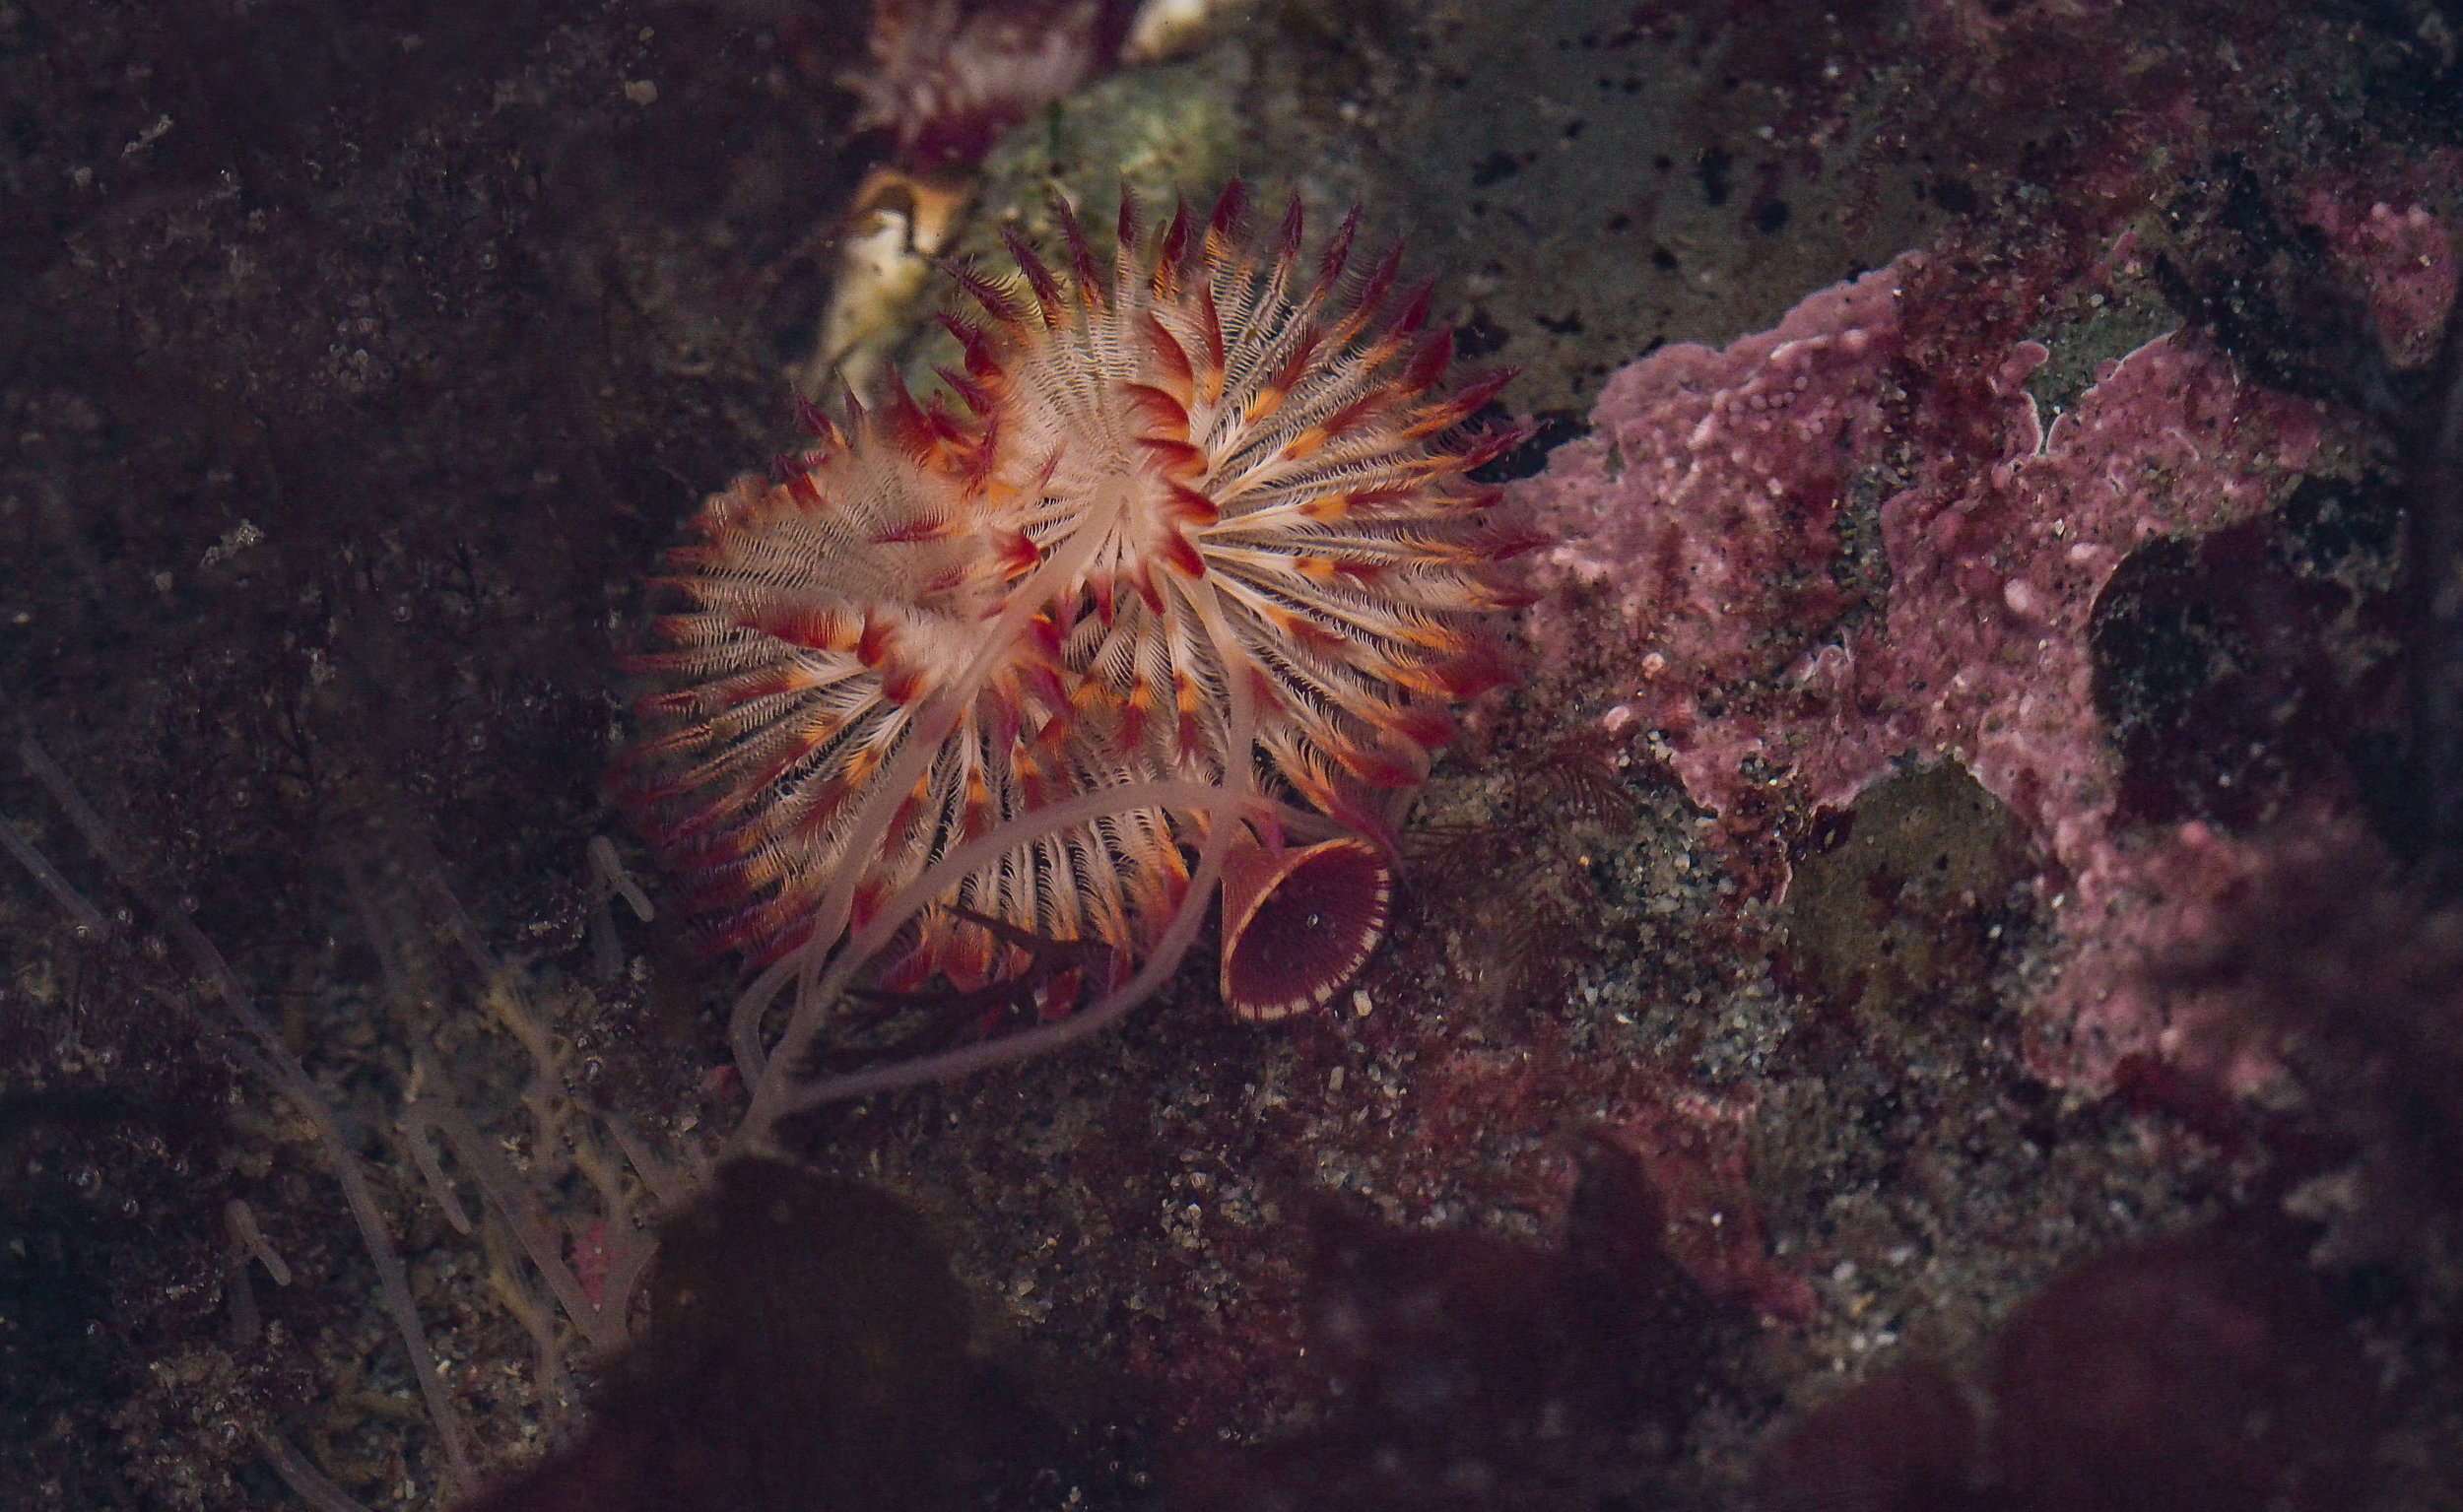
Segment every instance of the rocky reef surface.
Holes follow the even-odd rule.
[[[12,1506],[1185,1507],[2458,1508],[2463,954],[2438,890],[2430,529],[2463,468],[2454,288],[2463,215],[2463,19],[2446,0],[2309,5],[1932,0],[1747,6],[1349,0],[1216,5],[704,3],[138,7],[0,2],[0,812],[27,855],[0,891],[0,1500]],[[828,1109],[792,1128],[793,1163],[706,1169],[743,1107],[726,1045],[735,968],[699,951],[602,794],[654,560],[701,497],[795,443],[798,380],[933,362],[929,252],[1050,235],[1049,196],[1204,195],[1234,172],[1326,227],[1359,202],[1366,241],[1402,233],[1461,355],[1523,369],[1500,403],[1537,432],[1495,476],[1539,530],[1515,685],[1487,697],[1420,799],[1387,946],[1321,1016],[1241,1025],[1195,965],[1119,1031],[1041,1061]],[[236,1020],[193,948],[214,945],[283,1053]],[[374,1193],[382,1254],[346,1208],[337,1140]],[[665,1232],[631,1316],[621,1303],[636,1218]],[[434,1363],[425,1389],[382,1257]]]

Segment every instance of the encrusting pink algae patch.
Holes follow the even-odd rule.
[[[2302,207],[2302,219],[2325,233],[2329,247],[2348,278],[2362,289],[2381,346],[2395,368],[2423,365],[2433,356],[2456,295],[2457,261],[2450,237],[2425,207],[2415,204],[2401,211],[2380,200],[2363,214],[2347,209],[2323,189],[2309,195]]]
[[[1547,679],[1612,678],[1602,721],[1611,731],[1645,730],[1695,802],[1725,816],[1755,789],[1786,788],[1803,807],[1837,807],[1898,767],[1953,757],[2013,811],[2049,861],[2069,968],[2051,994],[2038,1068],[2057,1081],[2098,1081],[2157,1030],[2153,1006],[2126,984],[2150,921],[2112,928],[2148,906],[2147,879],[2179,870],[2161,853],[2207,837],[2114,834],[2117,759],[2094,701],[2087,631],[2097,595],[2132,549],[2159,537],[2197,536],[2249,519],[2280,499],[2319,451],[2322,408],[2248,383],[2220,353],[2176,332],[2099,365],[2094,385],[2047,427],[2026,384],[2048,353],[2029,340],[1972,359],[1981,383],[1900,387],[1909,293],[1925,259],[1909,253],[1882,269],[1808,296],[1776,328],[1714,351],[1691,344],[1667,348],[1617,373],[1601,395],[1590,437],[1559,450],[1546,473],[1518,487],[1521,502],[1561,544],[1535,567],[1544,594],[1527,622]],[[1852,544],[1862,500],[1882,561],[1859,561]],[[1990,437],[1990,447],[1925,452],[1915,437]],[[1964,404],[1964,429],[1920,407]]]
[[[1675,767],[1698,802],[1722,810],[1737,766],[1726,746],[1755,738],[1760,722],[1704,715],[1702,701],[1767,672],[1765,648],[1781,630],[1811,631],[1834,620],[1847,599],[1828,571],[1841,551],[1836,521],[1850,473],[1879,457],[1887,370],[1900,351],[1897,300],[1911,257],[1806,297],[1775,328],[1716,351],[1691,343],[1666,347],[1611,376],[1591,417],[1593,434],[1557,450],[1546,473],[1516,488],[1543,532],[1561,543],[1537,560],[1533,578],[1544,594],[1527,621],[1548,677],[1572,664],[1575,646],[1602,632],[1631,654],[1618,662],[1630,682],[1609,723],[1665,731]]]

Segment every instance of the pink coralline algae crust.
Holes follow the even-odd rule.
[[[2302,206],[2302,219],[2322,230],[2346,278],[2363,294],[2381,346],[2392,365],[2401,368],[2419,366],[2433,357],[2456,294],[2458,265],[2451,239],[2437,219],[2417,203],[2401,211],[2380,200],[2362,215],[2342,205],[2332,193],[2322,190],[2311,193]]]
[[[2009,397],[2009,452],[1980,471],[1949,458],[1927,465],[1919,485],[1882,505],[1882,533],[1893,570],[1890,609],[1879,636],[1816,654],[1805,690],[1832,706],[1828,728],[1807,742],[1808,786],[1820,802],[1842,803],[1901,754],[1954,756],[2014,812],[2070,879],[2059,928],[2076,954],[2043,1005],[2049,1025],[2076,1025],[2065,1046],[2038,1046],[2039,1067],[2063,1080],[2104,1081],[2119,1056],[2147,1046],[2162,1024],[2154,1003],[2133,984],[2148,930],[2166,927],[2153,907],[2196,861],[2171,857],[2165,837],[2122,843],[2111,832],[2118,760],[2094,703],[2087,630],[2097,596],[2130,550],[2155,537],[2199,535],[2247,519],[2278,498],[2319,445],[2319,408],[2243,383],[2225,360],[2191,342],[2165,336],[2098,371],[2098,382],[2045,433],[2020,382],[2043,358],[2042,348],[2021,343],[1994,386]]]
[[[1562,542],[1535,564],[1533,583],[1545,593],[1528,620],[1545,671],[1560,671],[1582,659],[1603,608],[1614,618],[1620,645],[1642,648],[1631,695],[1612,725],[1641,724],[1667,731],[1689,787],[1698,794],[1716,785],[1718,775],[1689,758],[1692,732],[1715,722],[1701,712],[1702,701],[1731,684],[1769,673],[1770,646],[1832,622],[1847,599],[1828,571],[1838,551],[1836,520],[1848,471],[1873,454],[1881,430],[1886,369],[1898,353],[1897,300],[1915,259],[1903,258],[1883,269],[1808,296],[1776,328],[1716,351],[1693,343],[1669,346],[1612,375],[1593,411],[1593,434],[1557,450],[1545,475],[1517,491],[1540,530]]]
[[[2227,360],[2191,339],[2163,336],[2098,370],[2096,384],[2047,429],[2024,384],[2047,354],[2024,341],[1977,364],[1981,382],[1935,384],[1917,406],[1894,405],[1914,257],[1806,298],[1776,330],[1725,349],[1668,348],[1615,376],[1593,415],[1596,433],[1522,488],[1526,506],[1564,541],[1539,568],[1544,596],[1530,615],[1546,677],[1578,682],[1587,674],[1572,648],[1587,646],[1628,679],[1604,723],[1653,729],[1693,800],[1724,815],[1777,783],[1807,806],[1840,806],[1901,762],[1954,757],[2012,809],[2068,884],[2060,919],[2079,958],[2046,1006],[2052,1025],[2081,1024],[2065,1046],[2038,1046],[2039,1069],[2061,1080],[2098,1080],[2157,1029],[2150,1003],[2123,988],[2134,949],[2103,931],[2146,898],[2135,883],[2152,863],[2111,834],[2118,762],[2094,705],[2087,630],[2097,595],[2131,549],[2155,537],[2197,535],[2250,518],[2280,496],[2319,447],[2321,409],[2243,382]],[[1875,492],[1888,585],[1882,614],[1858,613],[1839,528],[1841,504],[1861,476]],[[1940,450],[1943,436],[1978,437],[1981,444]],[[1975,413],[1931,415],[1922,403]]]
[[[2113,806],[2113,757],[2094,712],[2086,636],[2096,597],[2129,551],[2154,537],[2201,534],[2254,516],[2306,465],[2318,446],[2318,408],[2243,384],[2223,358],[2167,336],[2102,367],[2076,409],[2045,431],[2022,383],[2046,355],[2039,345],[2020,343],[1991,385],[2006,405],[2008,451],[1984,467],[1953,457],[1926,462],[1917,486],[1883,503],[1880,522],[1893,578],[1882,631],[1819,653],[1792,675],[1837,709],[1829,746],[1803,759],[1819,801],[1840,802],[1905,752],[1954,754],[2074,871],[2091,864]]]

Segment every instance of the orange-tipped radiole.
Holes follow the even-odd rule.
[[[1502,378],[1445,387],[1450,336],[1424,334],[1428,292],[1393,296],[1398,255],[1352,274],[1353,216],[1304,267],[1298,204],[1264,245],[1248,239],[1236,183],[1201,226],[1182,212],[1149,238],[1126,204],[1107,270],[1063,206],[1058,269],[1013,240],[1017,278],[950,268],[972,310],[943,317],[965,358],[928,404],[897,385],[875,411],[806,417],[820,443],[771,484],[746,480],[709,501],[666,582],[683,606],[656,623],[670,647],[636,664],[660,682],[619,784],[726,945],[800,973],[793,1022],[775,1048],[799,1060],[835,1043],[847,994],[941,986],[973,1004],[1007,980],[1041,983],[1034,1019],[1067,1015],[1048,984],[1092,981],[1105,1017],[1154,987],[1193,937],[1218,876],[1227,876],[1224,993],[1237,1012],[1265,1019],[1324,1002],[1360,968],[1386,923],[1391,793],[1418,785],[1451,729],[1446,710],[1504,676],[1485,621],[1516,599],[1498,564],[1524,543],[1487,523],[1497,493],[1466,479],[1515,434],[1464,428]],[[771,1065],[759,1002],[739,1014],[738,1053],[752,1079]],[[1107,954],[1109,976],[1038,967],[1038,944]]]

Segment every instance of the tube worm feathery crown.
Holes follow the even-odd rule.
[[[683,605],[654,625],[669,647],[633,664],[667,686],[638,705],[647,731],[626,756],[619,785],[724,946],[762,962],[832,951],[956,856],[973,858],[899,907],[915,913],[883,953],[877,987],[976,987],[1026,969],[1025,937],[1106,946],[1116,988],[1130,965],[1194,934],[1173,925],[1227,874],[1225,994],[1237,1013],[1267,1019],[1326,1000],[1366,957],[1385,922],[1390,793],[1417,786],[1451,730],[1447,709],[1506,676],[1485,620],[1520,600],[1498,566],[1522,544],[1487,523],[1497,494],[1466,476],[1518,440],[1518,430],[1467,427],[1507,374],[1448,386],[1450,334],[1426,334],[1429,289],[1396,293],[1399,247],[1363,271],[1351,261],[1357,211],[1307,259],[1297,200],[1269,238],[1249,236],[1236,181],[1202,223],[1183,210],[1150,235],[1125,201],[1107,267],[1062,205],[1066,264],[1054,269],[1013,238],[1014,278],[949,266],[971,310],[942,317],[965,356],[926,404],[893,380],[885,403],[832,418],[804,405],[816,448],[711,498],[661,584]],[[1195,887],[1190,855],[1226,822],[1234,832]],[[1233,961],[1245,950],[1323,964],[1295,970]],[[1290,887],[1307,904],[1269,908],[1265,892]]]

